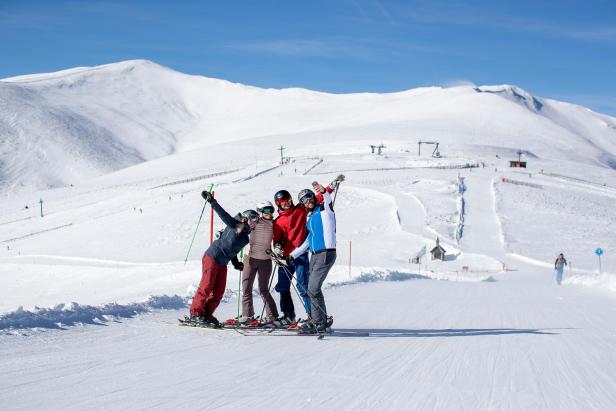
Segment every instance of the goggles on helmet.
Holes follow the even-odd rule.
[[[300,198],[300,203],[305,205],[306,203],[310,202],[314,203],[315,201],[315,196],[312,194],[307,194]]]
[[[274,207],[272,206],[266,206],[261,209],[262,214],[269,215],[274,213]]]
[[[254,221],[252,222],[256,222],[259,220],[259,216],[257,212],[253,210],[247,210],[242,213],[242,217],[243,217],[247,220]]]

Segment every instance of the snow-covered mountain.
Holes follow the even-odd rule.
[[[397,93],[334,95],[298,89],[268,90],[178,73],[143,60],[0,81],[1,190],[0,205],[0,399],[3,409],[287,409],[453,409],[612,410],[616,401],[616,303],[615,119],[574,105],[538,98],[515,86],[424,88]],[[337,258],[323,285],[327,312],[334,316],[334,332],[323,340],[265,331],[248,338],[236,330],[217,331],[176,327],[202,278],[201,258],[212,234],[225,226],[219,217],[212,218],[199,193],[212,183],[218,203],[231,213],[251,208],[284,187],[295,196],[314,181],[326,183],[342,172],[347,177],[335,195]],[[221,320],[238,315],[241,273],[228,266],[225,296],[214,314]],[[561,286],[554,279],[554,259],[562,251],[568,262]],[[521,148],[528,169],[508,167]],[[429,258],[437,239],[446,252],[444,260]],[[418,140],[438,142],[440,155],[431,155],[434,146],[417,147]],[[294,295],[297,316],[306,317],[299,298]],[[383,154],[371,153],[368,145],[384,144]],[[255,314],[262,310],[260,298],[254,297]],[[595,251],[599,246],[605,251],[599,262]],[[287,160],[280,162],[280,144]]]
[[[448,152],[486,157],[493,155],[495,149],[512,154],[520,148],[532,156],[616,168],[616,119],[575,105],[537,97],[515,86],[462,86],[450,88],[431,87],[386,94],[364,93],[335,95],[300,89],[262,89],[199,76],[186,75],[148,61],[136,60],[94,67],[78,68],[53,73],[13,77],[0,82],[0,194],[76,184],[133,165],[172,154],[224,143],[262,137],[276,137],[277,144],[294,144],[301,134],[339,141],[358,138],[379,142],[385,139],[415,144],[419,139],[440,141]]]

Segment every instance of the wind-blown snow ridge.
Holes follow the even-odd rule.
[[[149,296],[145,302],[137,302],[126,304],[110,303],[100,306],[84,305],[74,302],[67,304],[61,304],[48,308],[37,307],[33,310],[24,310],[22,306],[16,310],[0,316],[0,332],[9,332],[13,330],[34,329],[38,328],[49,329],[62,329],[66,327],[84,324],[94,324],[101,325],[112,320],[122,318],[131,318],[154,310],[181,309],[187,307],[197,288],[195,284],[187,289],[187,296],[172,295],[174,296],[163,295]],[[461,276],[457,274],[437,273],[430,271],[420,274],[391,269],[363,269],[361,273],[349,280],[328,282],[325,288],[335,288],[364,283],[418,280],[471,281],[496,281],[489,275],[482,275],[475,277],[469,275]],[[227,288],[221,301],[226,304],[233,298],[237,298],[237,291]],[[253,289],[253,295],[258,296],[257,292]]]
[[[446,273],[431,271],[426,271],[419,273],[406,272],[394,269],[364,269],[360,274],[355,276],[351,279],[327,283],[327,288],[334,288],[351,285],[365,283],[382,282],[392,282],[414,280],[440,280],[445,281],[478,282],[484,281],[491,282],[496,281],[489,273],[482,273],[476,276],[468,273]]]
[[[150,296],[147,301],[139,303],[124,304],[111,303],[101,306],[80,305],[74,302],[70,304],[59,304],[51,308],[39,308],[31,311],[25,310],[21,307],[14,311],[0,316],[0,330],[44,328],[49,329],[62,329],[67,326],[72,326],[80,324],[102,324],[114,318],[131,318],[139,314],[161,309],[179,309],[186,306],[187,298],[176,295],[171,296],[160,295],[158,296]]]

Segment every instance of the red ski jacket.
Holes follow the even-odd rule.
[[[273,244],[282,244],[284,255],[289,255],[292,251],[303,243],[307,235],[306,221],[309,211],[302,205],[295,205],[291,208],[286,210],[278,210],[278,217],[274,220],[273,229]],[[323,195],[317,192],[316,198],[318,205],[323,201]],[[331,190],[328,185],[327,191],[331,193]]]
[[[285,255],[289,255],[295,248],[302,244],[307,234],[306,225],[306,221],[308,213],[307,209],[300,205],[294,205],[292,208],[278,211],[278,217],[274,220],[273,229],[273,240],[274,244],[282,244]]]

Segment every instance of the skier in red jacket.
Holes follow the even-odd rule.
[[[306,236],[306,226],[307,210],[301,205],[295,207],[290,193],[286,190],[280,190],[275,194],[274,199],[278,209],[278,216],[274,221],[273,232],[274,254],[287,256],[297,247],[302,244]],[[307,313],[310,315],[310,300],[307,294],[309,267],[308,253],[304,253],[286,267],[278,267],[278,281],[274,289],[280,294],[280,309],[283,315],[281,320],[285,325],[295,322],[296,315],[291,293],[291,275],[295,274],[297,281],[297,287]]]

